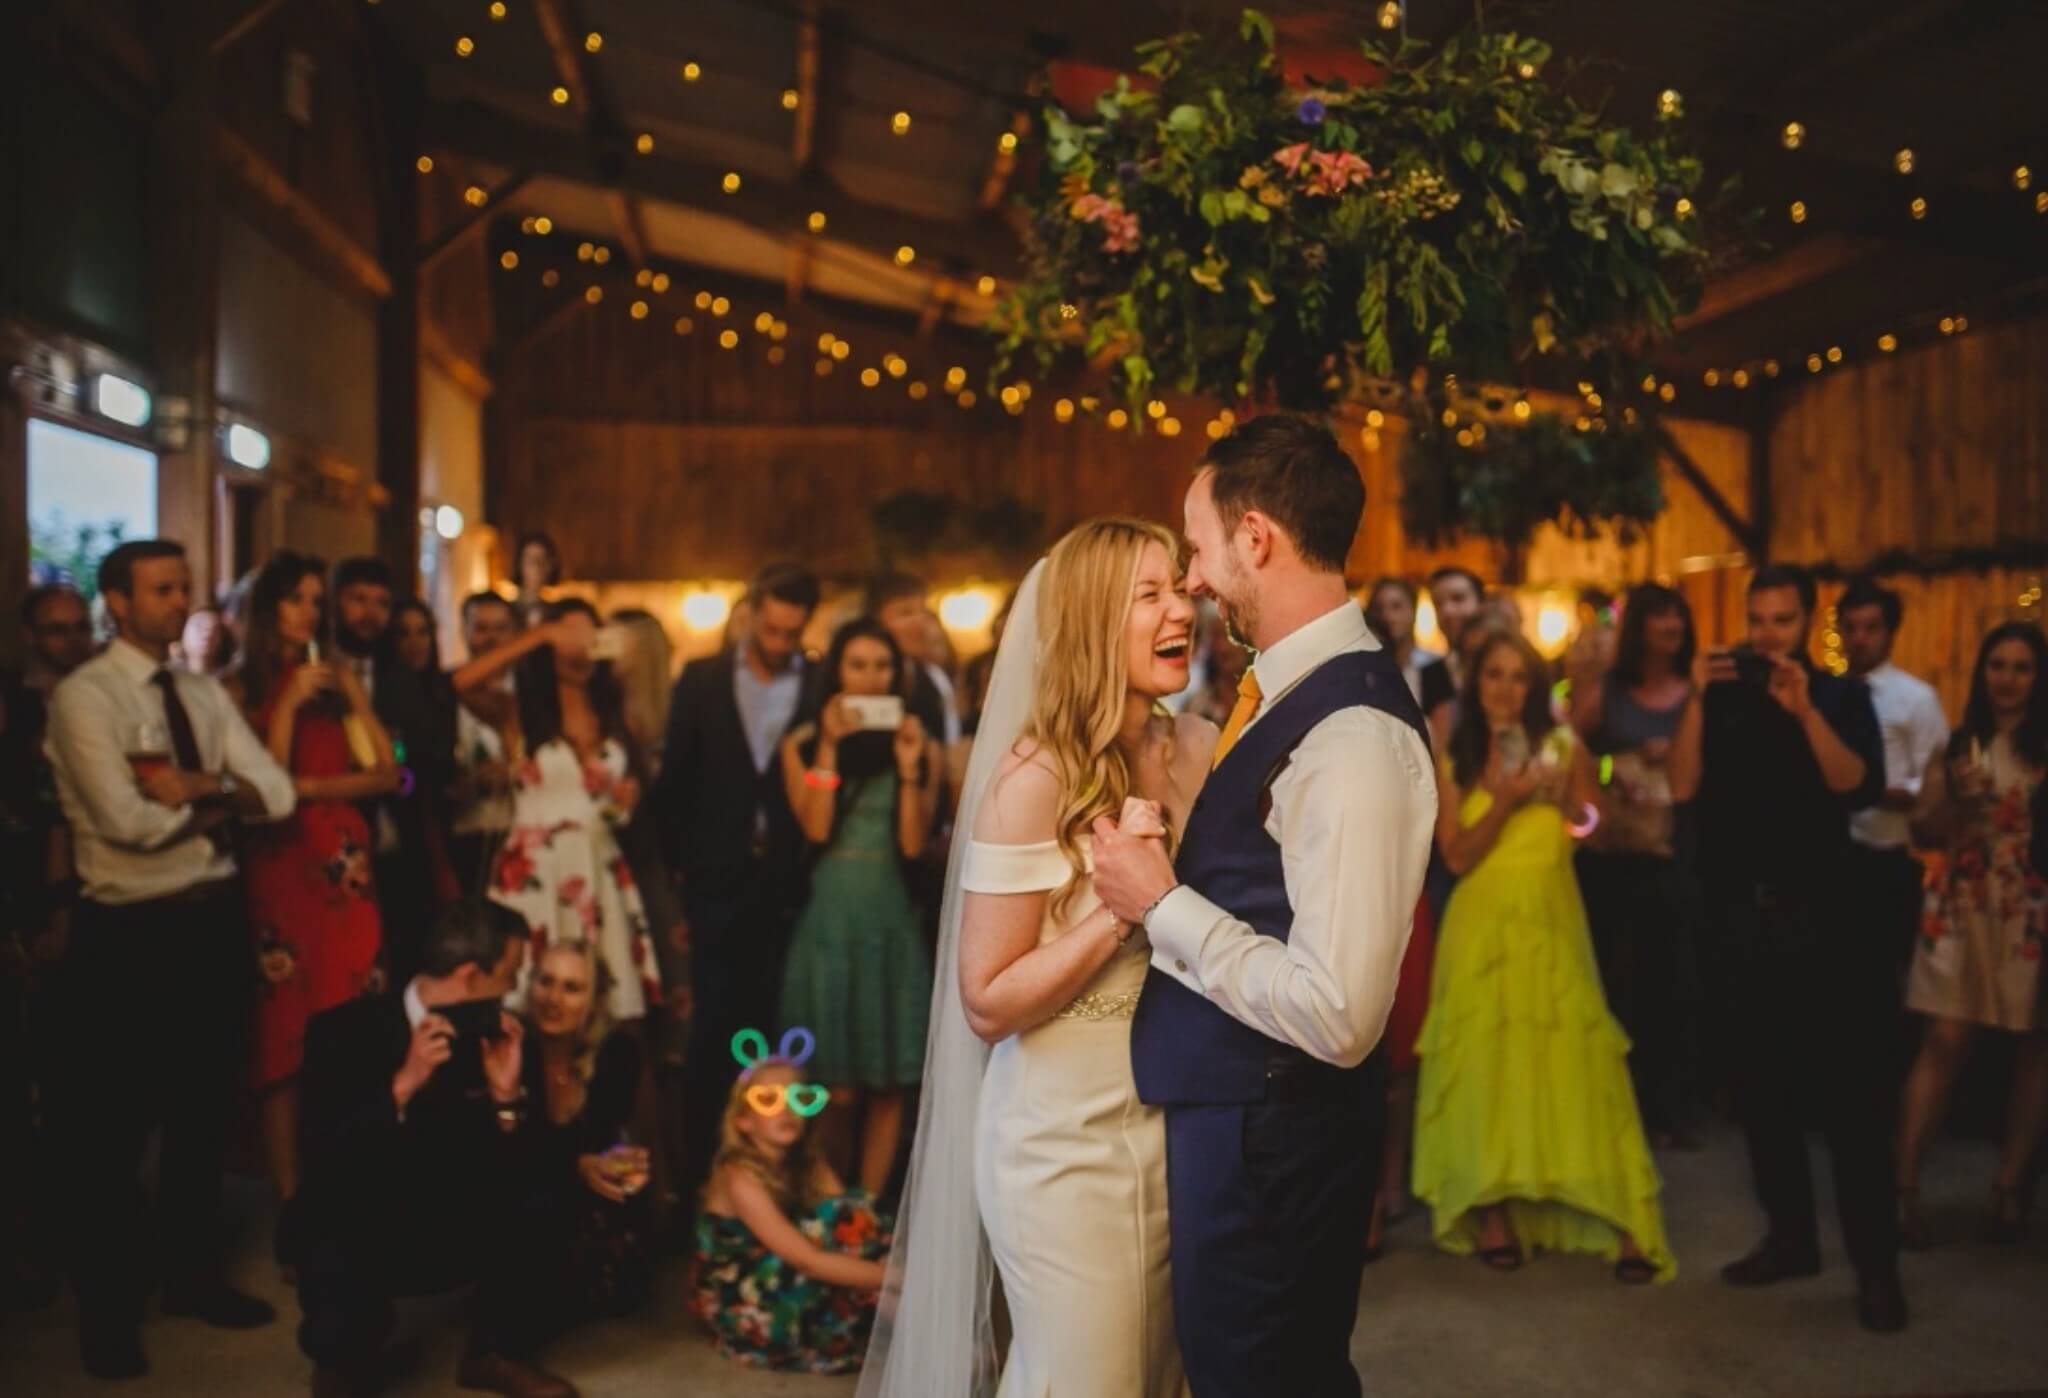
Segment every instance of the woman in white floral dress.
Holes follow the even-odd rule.
[[[621,692],[609,662],[596,659],[597,615],[578,598],[550,605],[549,619],[511,644],[470,662],[454,676],[457,691],[477,715],[503,730],[515,780],[513,820],[491,882],[490,897],[522,915],[534,940],[520,982],[507,1000],[515,1008],[523,1004],[527,975],[549,943],[559,940],[588,941],[596,947],[611,973],[610,1012],[617,1021],[639,1019],[661,994],[643,903],[617,839],[641,795],[633,742],[624,720]],[[519,667],[515,699],[492,687],[492,681],[515,662]]]

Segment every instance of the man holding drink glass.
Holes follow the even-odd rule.
[[[106,650],[67,678],[52,695],[46,746],[72,836],[81,891],[68,944],[51,1111],[67,1202],[83,1365],[98,1378],[132,1377],[147,1371],[138,1335],[145,1294],[147,1225],[137,1175],[150,1132],[162,1126],[157,1216],[165,1311],[231,1329],[263,1325],[275,1317],[270,1306],[227,1285],[215,1236],[224,1149],[246,1041],[254,967],[230,834],[235,821],[280,819],[294,808],[294,788],[217,681],[169,666],[169,647],[181,635],[191,604],[191,578],[182,546],[166,539],[121,544],[99,566],[99,587],[118,634]]]

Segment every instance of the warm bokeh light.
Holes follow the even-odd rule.
[[[680,613],[685,623],[692,631],[701,633],[716,631],[723,627],[731,613],[731,599],[726,592],[709,588],[697,588],[684,593],[680,603]]]
[[[996,594],[990,589],[976,585],[971,585],[943,595],[938,600],[938,614],[943,625],[952,632],[975,632],[986,628],[991,622],[999,604]]]

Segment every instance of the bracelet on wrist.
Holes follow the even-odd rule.
[[[1156,910],[1170,895],[1180,887],[1180,883],[1175,882],[1148,904],[1141,914],[1138,920],[1138,925],[1145,925]]]
[[[805,772],[803,779],[806,786],[816,790],[827,791],[835,791],[840,788],[843,779],[837,771],[813,766]]]

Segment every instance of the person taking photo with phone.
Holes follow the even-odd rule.
[[[267,561],[252,587],[246,648],[235,672],[225,679],[275,760],[291,774],[298,801],[289,819],[249,832],[244,844],[246,885],[259,985],[254,1080],[260,1093],[264,1146],[282,1208],[275,1253],[288,1266],[296,1263],[292,1202],[298,1190],[298,1075],[307,1023],[312,1016],[373,989],[381,946],[381,921],[373,875],[374,838],[359,803],[397,791],[400,777],[391,742],[353,668],[322,659],[326,565],[316,557],[285,550]]]
[[[789,801],[813,854],[809,897],[791,937],[779,1022],[812,1029],[818,1041],[810,1072],[830,1089],[832,1100],[819,1124],[827,1157],[844,1175],[854,1176],[854,1130],[858,1125],[858,1183],[879,1197],[893,1169],[903,1131],[905,1091],[922,1079],[932,968],[903,866],[921,857],[934,819],[941,755],[937,741],[905,707],[896,683],[904,659],[890,632],[878,622],[860,618],[838,631],[823,665],[822,682],[780,748]]]
[[[1769,1230],[1754,1252],[1722,1269],[1724,1283],[1749,1288],[1818,1274],[1821,1266],[1804,1126],[1817,1112],[1829,1144],[1846,1247],[1858,1277],[1858,1317],[1866,1329],[1886,1334],[1904,1329],[1908,1313],[1898,1274],[1891,1154],[1896,1079],[1894,1056],[1872,1046],[1889,1044],[1897,997],[1886,941],[1848,914],[1842,886],[1850,859],[1850,815],[1877,803],[1886,786],[1882,733],[1865,684],[1821,671],[1807,657],[1817,589],[1804,569],[1774,564],[1757,570],[1748,587],[1748,644],[1699,652],[1693,663],[1693,687],[1673,740],[1669,766],[1673,801],[1695,805],[1699,872],[1716,938],[1711,962],[1749,1157]]]
[[[454,685],[464,705],[499,728],[513,777],[513,818],[491,878],[488,897],[517,911],[525,921],[538,953],[557,940],[587,941],[597,948],[611,979],[606,1008],[617,1022],[639,1021],[662,994],[644,904],[617,839],[640,800],[642,763],[625,719],[622,693],[611,662],[598,653],[611,647],[590,603],[571,597],[548,605],[547,619],[508,644],[474,658],[454,674]],[[493,682],[516,664],[516,682],[510,694]],[[526,983],[522,978],[510,998],[516,1009],[525,1007]]]
[[[394,1296],[436,1294],[475,1284],[469,1337],[457,1375],[459,1386],[523,1398],[575,1398],[575,1386],[529,1362],[534,1341],[548,1330],[545,1302],[554,1294],[545,1269],[558,1250],[536,1244],[551,1220],[535,1186],[540,1145],[525,1084],[525,1029],[501,1002],[525,967],[527,940],[521,918],[502,906],[467,897],[443,908],[424,938],[421,971],[401,989],[349,1002],[315,1017],[308,1028],[303,1071],[305,1177],[300,1201],[305,1245],[299,1271],[300,1347],[315,1363],[314,1398],[338,1398],[375,1387],[395,1365],[383,1348],[395,1325]]]

